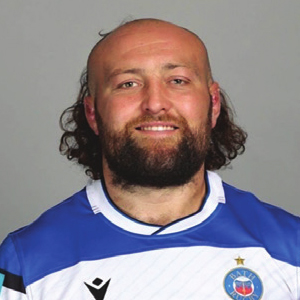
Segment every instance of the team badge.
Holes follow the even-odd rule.
[[[224,279],[224,287],[226,292],[232,299],[237,300],[260,300],[262,296],[263,292],[263,287],[262,282],[258,275],[250,269],[242,267],[238,267],[233,269],[227,273]],[[244,265],[244,259],[239,257],[235,259],[238,265]]]

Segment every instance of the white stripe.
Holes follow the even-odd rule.
[[[202,223],[205,220],[214,212],[216,208],[219,203],[225,203],[225,197],[221,179],[216,173],[208,171],[208,180],[210,188],[210,193],[202,210],[196,214],[188,218],[186,218],[177,223],[175,223],[158,234],[166,234],[178,232],[195,226]]]

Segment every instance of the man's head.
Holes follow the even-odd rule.
[[[71,109],[73,116],[66,125],[73,122],[78,126],[73,130],[67,130],[62,138],[61,151],[66,153],[70,159],[77,158],[79,163],[89,167],[94,178],[102,178],[102,157],[103,167],[113,172],[116,180],[123,183],[145,185],[158,187],[184,184],[203,166],[204,160],[209,169],[218,167],[227,163],[227,159],[237,155],[237,151],[242,148],[245,140],[245,134],[231,122],[226,103],[220,103],[225,100],[219,93],[218,84],[213,81],[211,74],[207,53],[203,42],[194,34],[185,29],[164,21],[149,19],[131,21],[119,27],[106,36],[93,48],[88,61],[87,78],[84,82],[76,105]],[[229,149],[232,153],[226,157],[223,152],[228,151],[222,146],[224,138],[218,133],[219,141],[213,141],[213,128],[218,127],[218,117],[221,111],[221,123],[228,120],[225,130],[231,129],[231,143]],[[215,153],[215,163],[208,162],[206,158]],[[83,114],[82,101],[84,101],[86,120]],[[72,138],[75,143],[75,147],[69,143]],[[239,129],[240,134],[238,141],[236,134]],[[84,145],[84,151],[78,150]],[[221,146],[215,148],[212,144]]]
[[[211,127],[215,125],[220,110],[219,91],[216,83],[212,82],[206,50],[202,42],[193,34],[173,24],[156,20],[141,20],[124,25],[113,32],[101,43],[94,48],[89,58],[88,67],[89,89],[91,94],[85,98],[86,115],[88,122],[95,134],[99,134],[103,152],[104,171],[108,169],[112,171],[116,183],[157,187],[181,185],[189,181],[202,166],[207,152]]]

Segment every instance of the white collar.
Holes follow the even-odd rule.
[[[221,178],[215,173],[207,170],[208,191],[204,206],[200,211],[192,215],[174,222],[166,226],[159,226],[146,224],[132,218],[131,218],[120,211],[111,201],[103,188],[100,180],[92,181],[87,185],[86,190],[88,199],[94,214],[100,213],[113,224],[127,231],[134,233],[146,235],[159,234],[168,234],[182,231],[195,226],[201,223],[209,217],[215,210],[219,203],[225,203],[225,196]]]

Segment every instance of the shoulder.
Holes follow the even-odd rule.
[[[225,210],[226,218],[230,220],[232,230],[238,231],[239,230],[247,231],[257,242],[267,249],[270,254],[275,258],[286,261],[294,265],[299,265],[299,254],[300,218],[278,207],[264,202],[260,200],[253,194],[236,188],[225,183],[223,183],[226,201]]]
[[[87,198],[85,188],[66,200],[44,212],[39,218],[29,225],[9,234],[0,247],[0,269],[15,275],[22,275],[25,285],[35,280],[36,276],[41,277],[55,265],[62,265],[66,262],[62,261],[57,261],[57,256],[61,256],[63,260],[69,257],[69,253],[68,245],[72,245],[80,237],[85,236],[85,230],[89,230],[87,220],[91,219],[94,215]]]
[[[299,217],[292,214],[279,207],[267,203],[262,201],[256,197],[253,193],[246,191],[241,190],[226,183],[223,183],[224,190],[226,199],[226,202],[231,209],[250,217],[254,217],[266,220],[266,219],[271,218],[271,219],[276,218],[277,222],[284,224],[285,222],[293,224],[299,224],[300,220]]]
[[[54,242],[59,241],[63,242],[68,238],[72,238],[72,233],[76,232],[78,227],[83,226],[82,223],[86,217],[93,214],[86,196],[86,191],[83,189],[55,206],[46,211],[38,218],[34,222],[11,233],[8,236],[1,246],[2,252],[10,253],[15,250],[19,255],[23,254],[23,259],[26,252],[27,253],[38,251],[46,252],[50,247],[54,247]]]
[[[59,227],[62,228],[69,224],[73,223],[74,219],[78,219],[78,217],[86,212],[90,211],[90,206],[87,200],[86,193],[85,189],[82,190],[44,212],[43,214],[30,224],[11,233],[10,235],[14,240],[14,237],[21,237],[23,236],[27,238],[32,235],[38,234],[40,232],[44,234],[46,233],[50,233],[51,229]]]

